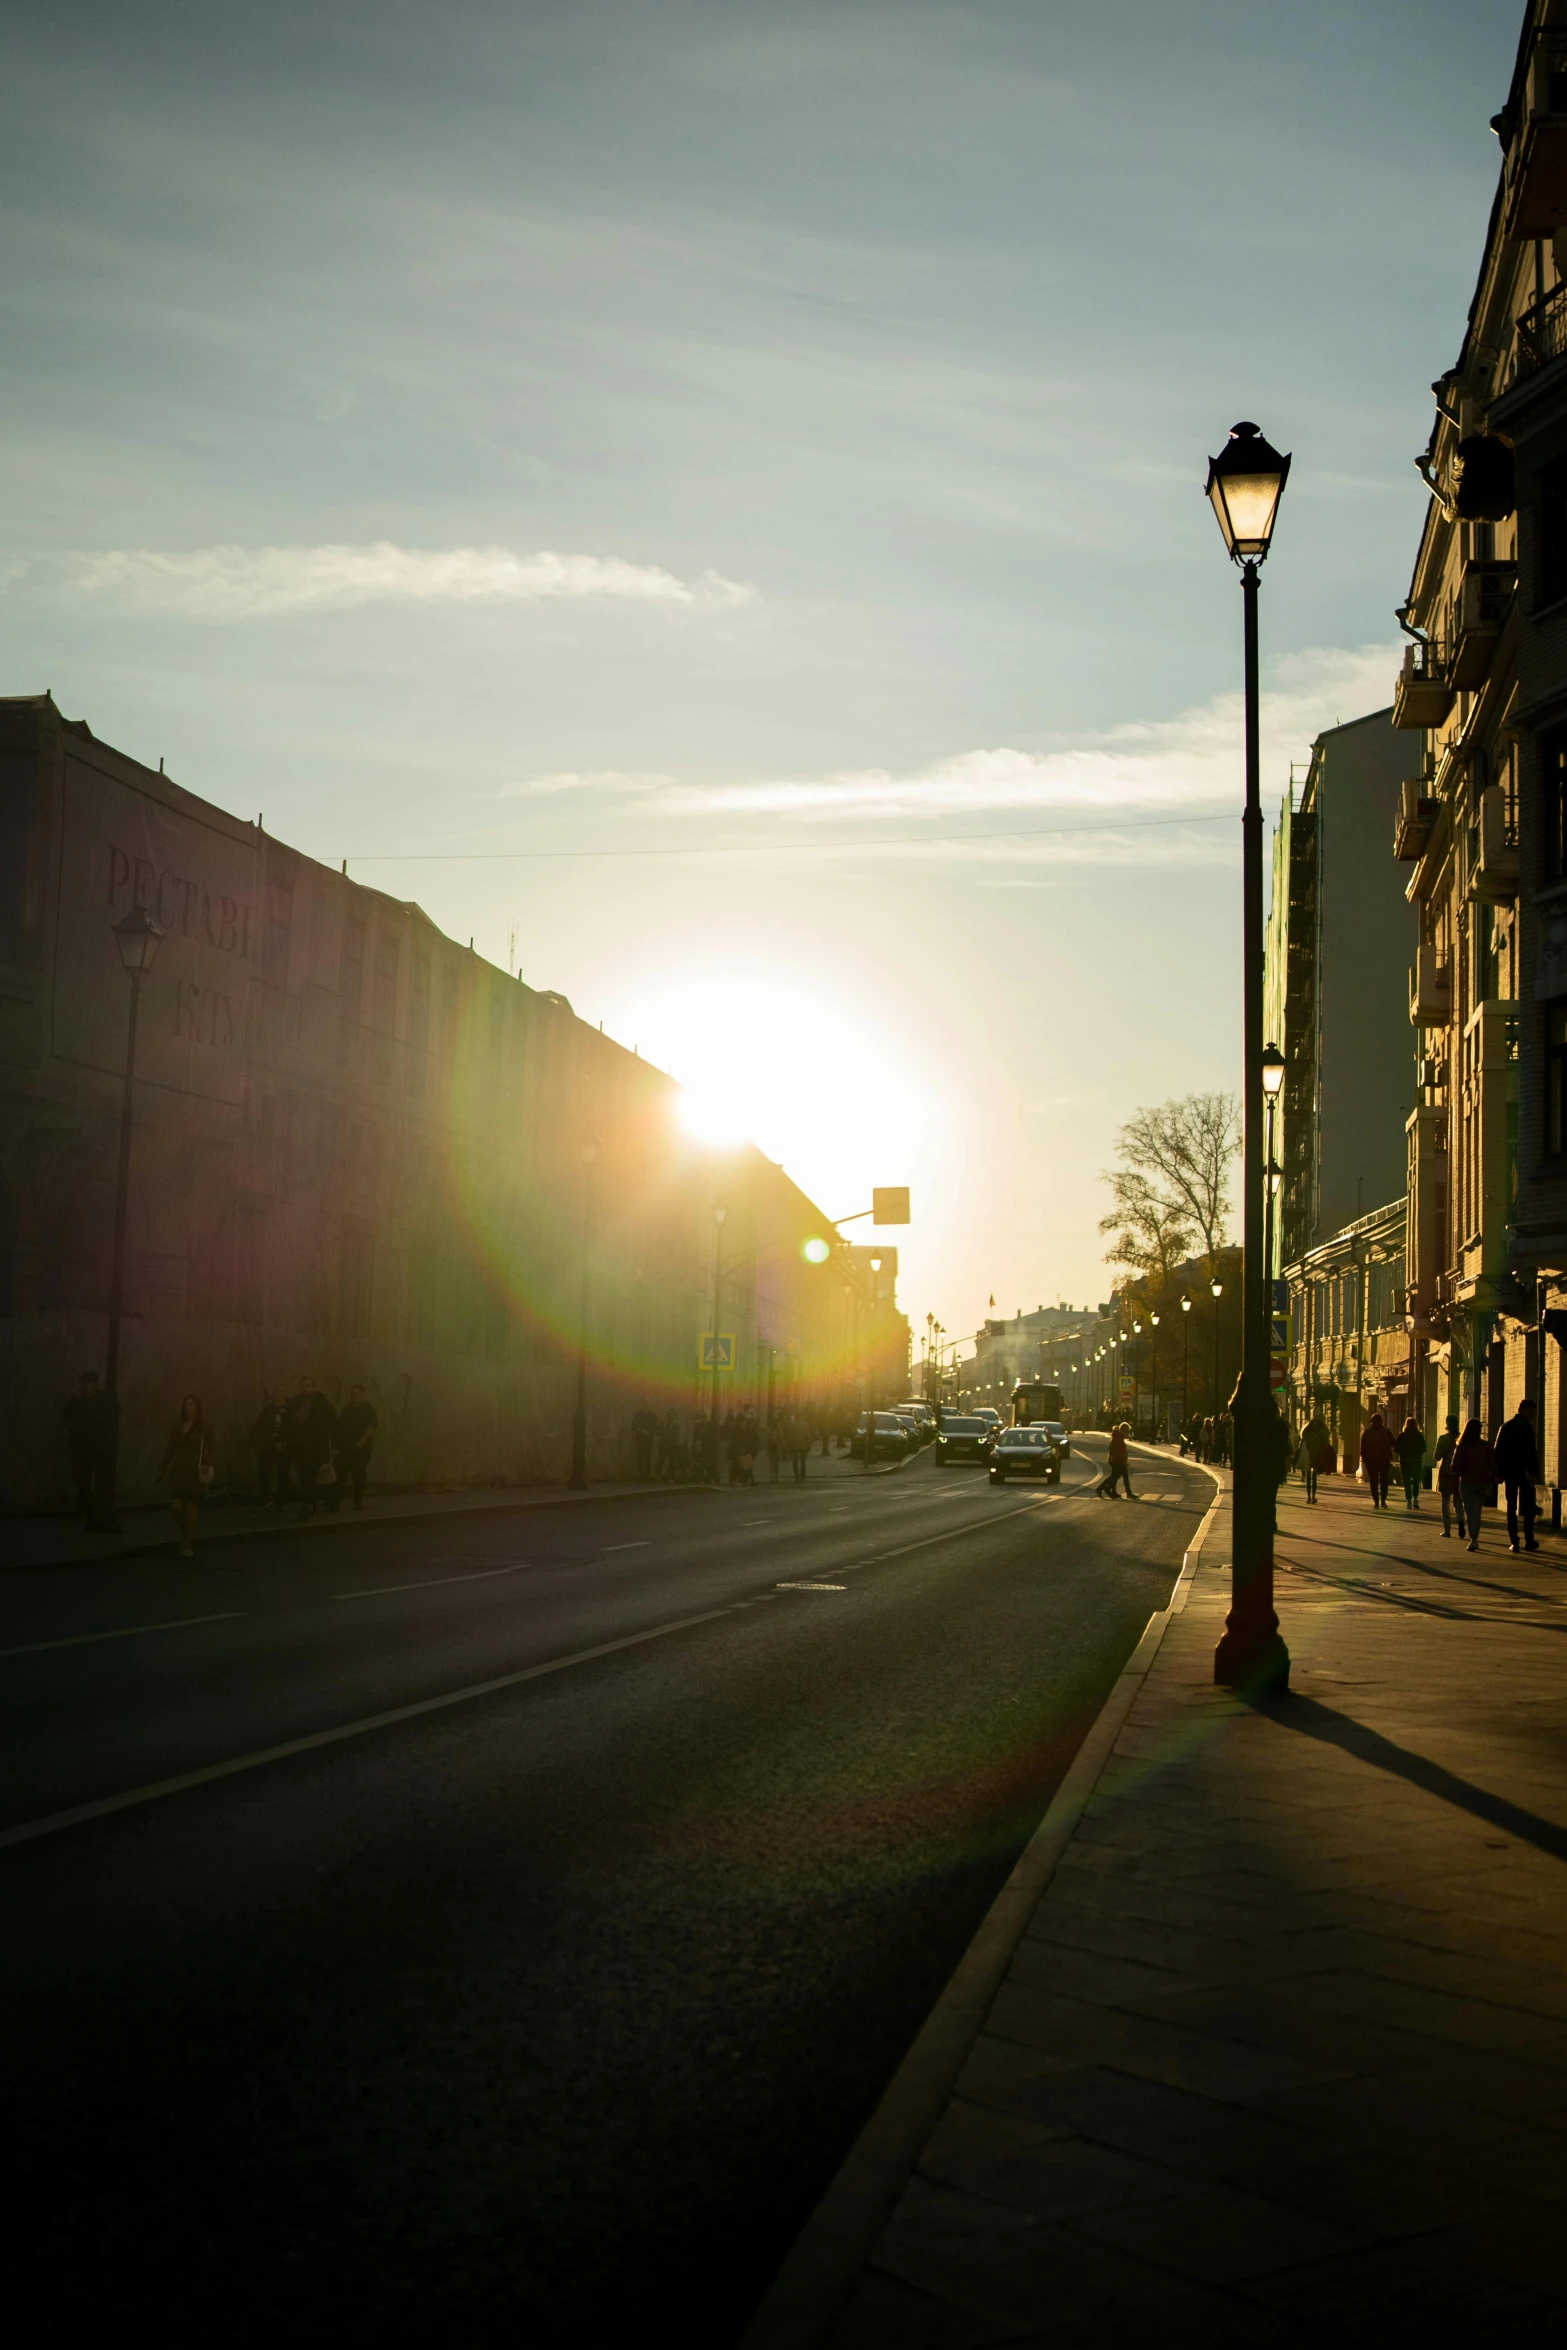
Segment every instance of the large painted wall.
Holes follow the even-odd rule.
[[[605,1476],[629,1467],[626,1422],[641,1400],[690,1412],[697,1395],[697,1335],[712,1326],[713,1204],[724,1202],[722,1328],[737,1331],[738,1364],[723,1401],[765,1396],[768,1361],[801,1398],[840,1399],[863,1304],[846,1250],[813,1267],[801,1249],[826,1221],[779,1168],[750,1148],[717,1157],[682,1136],[671,1080],[575,1017],[564,998],[528,987],[442,935],[418,907],[356,885],[101,743],[44,699],[0,702],[0,1363],[0,1481],[6,1507],[45,1505],[68,1491],[60,1406],[82,1368],[103,1366],[129,993],[112,926],[139,903],[167,932],[140,999],[122,1375],[122,1486],[145,1495],[181,1392],[200,1392],[233,1476],[264,1391],[308,1373],[337,1398],[362,1380],[381,1413],[377,1476],[393,1484],[555,1479],[567,1464],[586,1251],[591,1470]]]

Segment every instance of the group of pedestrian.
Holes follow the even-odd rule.
[[[1130,1422],[1122,1421],[1112,1428],[1109,1435],[1107,1469],[1106,1476],[1095,1489],[1096,1497],[1118,1498],[1117,1486],[1123,1489],[1126,1498],[1136,1500],[1129,1479],[1129,1443],[1132,1433]]]
[[[249,1433],[249,1445],[256,1464],[258,1504],[280,1511],[296,1501],[300,1518],[309,1518],[320,1507],[337,1510],[346,1486],[357,1511],[362,1509],[379,1417],[360,1383],[351,1384],[347,1401],[337,1410],[309,1375],[300,1375],[292,1396],[281,1386],[266,1397]]]
[[[1441,1510],[1443,1538],[1465,1536],[1470,1551],[1478,1551],[1484,1511],[1504,1492],[1509,1549],[1536,1550],[1537,1487],[1539,1460],[1534,1400],[1525,1398],[1490,1442],[1478,1417],[1461,1424],[1457,1414],[1450,1414],[1429,1456]],[[1358,1464],[1374,1509],[1387,1510],[1396,1463],[1407,1513],[1419,1513],[1427,1476],[1427,1440],[1417,1421],[1409,1415],[1396,1434],[1380,1410],[1373,1413],[1358,1439]],[[1318,1474],[1333,1470],[1338,1457],[1332,1436],[1319,1412],[1306,1426],[1293,1450],[1293,1465],[1302,1471],[1307,1503],[1316,1503]]]
[[[644,1401],[631,1421],[638,1478],[657,1482],[753,1485],[764,1463],[768,1482],[780,1483],[786,1462],[796,1483],[806,1480],[808,1457],[817,1432],[804,1411],[782,1412],[763,1419],[745,1407],[725,1413],[720,1420],[698,1411],[686,1435],[678,1412],[670,1408],[661,1419]]]
[[[1190,1456],[1200,1462],[1229,1466],[1233,1459],[1233,1419],[1228,1410],[1209,1415],[1192,1414],[1179,1433],[1179,1447],[1182,1457]]]

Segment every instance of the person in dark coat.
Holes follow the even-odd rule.
[[[1465,1425],[1452,1457],[1454,1477],[1461,1509],[1461,1524],[1468,1529],[1468,1550],[1478,1551],[1483,1508],[1493,1499],[1499,1473],[1495,1452],[1484,1438],[1481,1422],[1476,1417]]]
[[[1129,1480],[1129,1455],[1128,1446],[1129,1424],[1123,1421],[1112,1430],[1109,1439],[1106,1477],[1096,1489],[1096,1496],[1116,1499],[1118,1483],[1124,1488],[1127,1499],[1135,1499]]]
[[[1459,1421],[1456,1414],[1448,1414],[1443,1432],[1438,1438],[1434,1449],[1433,1460],[1442,1513],[1442,1536],[1448,1538],[1455,1518],[1462,1532],[1462,1516],[1457,1496],[1457,1481],[1453,1472],[1452,1461],[1459,1439]]]
[[[249,1432],[248,1443],[256,1464],[259,1507],[267,1507],[275,1471],[278,1490],[278,1504],[282,1499],[287,1477],[280,1450],[280,1432],[285,1400],[282,1390],[269,1391]]]
[[[81,1374],[76,1392],[61,1409],[66,1426],[69,1461],[79,1509],[84,1520],[90,1518],[105,1474],[107,1410],[96,1373],[89,1370]]]
[[[182,1399],[179,1417],[168,1438],[156,1478],[167,1483],[182,1557],[193,1557],[199,1501],[213,1477],[212,1443],[204,1422],[199,1399],[192,1393]]]
[[[337,1421],[337,1464],[340,1479],[347,1482],[352,1493],[354,1510],[362,1510],[367,1476],[378,1419],[375,1409],[367,1400],[363,1386],[356,1383],[350,1387],[349,1399]]]
[[[1539,1462],[1534,1399],[1523,1398],[1513,1418],[1507,1421],[1499,1432],[1494,1449],[1506,1499],[1506,1516],[1510,1551],[1520,1550],[1520,1524],[1522,1520],[1523,1548],[1533,1551],[1539,1548],[1535,1535]]]
[[[1376,1411],[1362,1434],[1359,1451],[1360,1462],[1370,1488],[1373,1508],[1386,1509],[1394,1450],[1393,1438],[1385,1423],[1381,1411]]]
[[[651,1480],[653,1469],[653,1446],[659,1431],[659,1423],[645,1401],[631,1419],[631,1429],[634,1440],[638,1479],[645,1482]]]
[[[316,1389],[313,1379],[302,1374],[295,1394],[286,1407],[281,1428],[282,1446],[300,1490],[302,1519],[312,1516],[317,1506],[319,1476],[331,1457],[335,1431],[335,1415],[327,1398]]]
[[[1332,1439],[1327,1425],[1318,1411],[1313,1416],[1302,1434],[1296,1456],[1296,1464],[1301,1468],[1305,1482],[1307,1503],[1316,1503],[1318,1498],[1317,1483],[1324,1455],[1331,1455]]]
[[[1406,1509],[1413,1511],[1419,1509],[1419,1497],[1424,1475],[1425,1443],[1423,1433],[1413,1417],[1408,1417],[1395,1443],[1406,1497]]]

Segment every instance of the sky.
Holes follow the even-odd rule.
[[[952,6],[837,0],[293,0],[12,3],[1,101],[0,692],[39,693],[178,782],[401,899],[677,1075],[709,1130],[746,1132],[835,1217],[907,1182],[899,1302],[961,1331],[997,1310],[1109,1295],[1099,1224],[1117,1127],[1141,1104],[1239,1082],[1239,596],[1202,491],[1206,460],[1244,416],[1295,457],[1262,596],[1265,797],[1276,805],[1317,730],[1390,701],[1435,377],[1457,355],[1500,157],[1487,121],[1507,94],[1522,0],[967,0]]]

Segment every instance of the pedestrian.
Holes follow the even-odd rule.
[[[796,1412],[790,1418],[788,1430],[789,1447],[794,1477],[797,1482],[806,1482],[808,1459],[812,1438],[811,1425],[803,1413]]]
[[[675,1410],[669,1409],[659,1427],[656,1450],[654,1475],[658,1480],[673,1482],[675,1477],[675,1463],[680,1441],[679,1421]]]
[[[781,1466],[785,1450],[785,1434],[782,1422],[774,1415],[768,1419],[765,1435],[765,1445],[768,1463],[769,1483],[776,1483],[780,1481]]]
[[[1296,1465],[1301,1468],[1305,1483],[1307,1503],[1315,1504],[1318,1498],[1317,1481],[1325,1455],[1331,1455],[1331,1437],[1321,1414],[1316,1412],[1302,1434],[1296,1456]]]
[[[1129,1457],[1127,1440],[1130,1433],[1129,1423],[1122,1421],[1111,1430],[1108,1449],[1108,1463],[1106,1479],[1096,1488],[1096,1494],[1108,1498],[1117,1498],[1117,1484],[1123,1485],[1127,1499],[1135,1499],[1129,1481]]]
[[[1424,1435],[1412,1415],[1406,1421],[1396,1441],[1396,1446],[1406,1498],[1406,1510],[1414,1511],[1419,1509],[1419,1496],[1424,1475],[1425,1449]]]
[[[658,1432],[658,1422],[644,1399],[630,1424],[634,1440],[638,1480],[645,1482],[650,1481],[652,1475],[654,1442]]]
[[[1360,1465],[1369,1485],[1374,1509],[1386,1509],[1394,1450],[1393,1439],[1385,1424],[1382,1413],[1377,1410],[1362,1434],[1359,1450]]]
[[[311,1377],[301,1374],[294,1397],[287,1403],[280,1430],[283,1449],[299,1488],[302,1520],[313,1515],[319,1501],[318,1486],[326,1483],[326,1472],[330,1468],[336,1417],[327,1398],[317,1390]]]
[[[76,1393],[67,1399],[60,1413],[66,1424],[70,1471],[76,1491],[78,1510],[84,1521],[91,1519],[104,1472],[107,1412],[96,1372],[87,1369],[80,1376]]]
[[[215,1476],[209,1438],[199,1400],[193,1393],[182,1397],[179,1417],[168,1438],[157,1475],[158,1482],[167,1479],[172,1510],[179,1539],[179,1556],[193,1557],[199,1501]]]
[[[369,1464],[379,1417],[367,1399],[362,1384],[350,1386],[349,1399],[338,1419],[337,1434],[337,1467],[340,1480],[346,1479],[351,1490],[355,1511],[362,1510]]]
[[[1268,1451],[1272,1482],[1275,1495],[1288,1479],[1294,1450],[1294,1443],[1287,1419],[1278,1406],[1273,1404],[1273,1425],[1268,1432]]]
[[[265,1508],[268,1504],[275,1471],[281,1496],[284,1475],[280,1454],[280,1428],[285,1400],[281,1389],[264,1391],[264,1401],[249,1432],[248,1443],[256,1464],[258,1506]]]
[[[1506,1516],[1510,1551],[1519,1552],[1521,1520],[1524,1550],[1534,1551],[1540,1548],[1534,1532],[1537,1512],[1538,1447],[1535,1426],[1535,1405],[1532,1397],[1522,1399],[1514,1416],[1501,1427],[1494,1448],[1506,1498]]]
[[[1459,1421],[1456,1414],[1449,1414],[1433,1451],[1433,1463],[1442,1512],[1442,1536],[1447,1539],[1455,1522],[1462,1528],[1462,1522],[1457,1499],[1457,1488],[1451,1462],[1459,1439]]]
[[[1475,1418],[1466,1423],[1452,1457],[1453,1474],[1457,1485],[1463,1527],[1467,1529],[1469,1551],[1478,1551],[1483,1508],[1494,1501],[1499,1472],[1495,1451],[1485,1440],[1480,1420]]]

